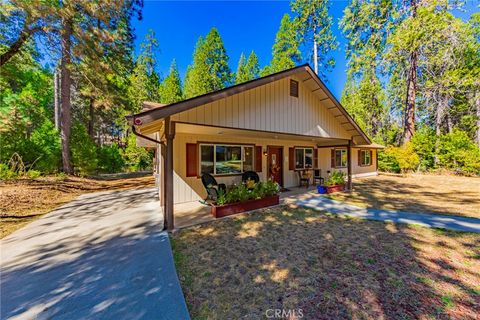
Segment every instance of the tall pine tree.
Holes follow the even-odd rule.
[[[177,67],[176,62],[177,61],[173,60],[170,67],[169,73],[162,83],[160,87],[160,100],[162,103],[169,104],[177,102],[183,99],[183,95],[180,76]]]
[[[262,71],[262,76],[272,73],[278,72],[295,67],[297,63],[301,60],[301,53],[299,49],[299,40],[290,17],[289,14],[285,14],[282,18],[279,30],[276,35],[275,41],[272,50],[272,60],[269,66]]]

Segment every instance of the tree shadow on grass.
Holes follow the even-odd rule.
[[[452,318],[476,319],[479,309],[478,285],[480,285],[479,262],[466,251],[464,243],[475,243],[480,236],[472,234],[460,234],[456,238],[427,229],[331,216],[309,210],[284,208],[271,209],[227,219],[181,231],[173,237],[177,266],[185,295],[193,318],[232,319],[261,319],[267,316],[266,312],[273,309],[292,310],[302,310],[305,319],[384,319]],[[437,240],[445,242],[446,246],[434,246]],[[454,260],[445,259],[449,255],[456,255]]]

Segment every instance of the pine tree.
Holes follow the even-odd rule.
[[[346,53],[348,61],[348,86],[346,86],[342,95],[342,101],[349,112],[356,116],[356,120],[364,124],[363,128],[374,138],[381,128],[381,121],[386,119],[387,110],[384,101],[384,95],[379,76],[379,70],[386,44],[387,36],[392,26],[394,11],[392,2],[388,0],[353,0],[346,8],[340,24],[343,32],[348,40]],[[348,99],[349,96],[357,99]]]
[[[169,73],[162,83],[160,87],[160,100],[162,103],[169,104],[177,102],[182,100],[183,96],[181,82],[180,77],[175,60],[173,60],[171,64]]]
[[[242,52],[239,59],[237,70],[235,77],[235,83],[237,84],[242,83],[246,81],[248,81],[248,79],[246,79],[246,75],[245,71],[246,65],[246,59],[244,53]]]
[[[308,47],[312,48],[314,69],[317,74],[326,80],[326,74],[335,66],[335,60],[330,56],[331,52],[337,48],[338,44],[332,30],[332,18],[328,12],[329,7],[328,0],[296,0],[291,3],[292,10],[296,15],[294,21],[294,30],[299,36],[302,42]]]
[[[247,81],[255,79],[259,77],[260,70],[258,58],[254,51],[252,50],[247,60],[245,68],[246,77]]]
[[[186,98],[189,98],[224,88],[232,83],[233,77],[232,73],[228,65],[228,58],[223,42],[217,29],[213,27],[205,38],[199,37],[194,51],[192,64],[187,68],[187,72],[185,78],[185,86],[184,90]]]
[[[301,53],[299,49],[299,41],[292,22],[289,15],[285,14],[282,18],[279,30],[276,35],[275,41],[272,50],[272,60],[269,67],[263,70],[262,71],[262,77],[268,73],[274,73],[295,67],[297,63],[301,60]]]
[[[155,69],[156,69],[157,62],[155,56],[155,51],[157,50],[158,44],[153,30],[150,29],[141,45],[141,51],[135,63],[135,66],[129,80],[130,86],[128,90],[131,103],[132,103],[132,110],[136,112],[141,110],[142,101],[159,101],[160,99],[159,89],[160,85],[160,78]]]

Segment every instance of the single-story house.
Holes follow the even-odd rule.
[[[173,204],[197,201],[206,197],[206,191],[200,179],[202,172],[211,173],[219,183],[232,184],[239,181],[243,171],[256,171],[263,180],[271,178],[286,188],[300,185],[298,171],[308,168],[319,169],[324,178],[333,170],[345,171],[348,177],[347,188],[351,188],[352,178],[377,175],[377,150],[383,147],[372,142],[337,100],[308,64],[294,68],[203,95],[168,105],[151,102],[143,102],[143,112],[126,117],[134,132],[157,148],[156,169],[160,191],[160,201],[164,211],[168,229],[173,228]]]

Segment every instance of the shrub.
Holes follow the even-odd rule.
[[[325,182],[325,185],[328,186],[340,185],[345,183],[345,173],[342,171],[334,170],[328,177]]]
[[[35,179],[41,176],[41,172],[36,170],[30,170],[26,172],[26,176],[31,179]]]
[[[456,129],[451,132],[440,137],[438,154],[439,166],[465,173],[476,174],[480,174],[480,149],[471,141],[466,132]]]
[[[88,134],[84,126],[78,122],[73,125],[71,139],[70,143],[71,149],[72,161],[74,168],[75,172],[81,175],[88,175],[94,172],[97,168],[98,159],[97,158],[97,147]]]
[[[10,169],[10,167],[6,164],[0,163],[0,180],[7,180],[16,179],[18,176],[17,172],[14,171]]]
[[[127,138],[127,146],[124,151],[123,156],[125,164],[129,171],[136,171],[148,169],[152,167],[153,153],[142,147],[136,147],[136,136],[132,134]]]
[[[125,162],[120,152],[120,148],[115,144],[108,146],[102,146],[98,148],[98,162],[99,166],[98,167],[99,171],[108,173],[112,173],[121,172],[125,166]]]
[[[419,170],[426,171],[434,166],[435,150],[435,146],[436,138],[434,130],[427,127],[423,127],[416,131],[412,139],[413,148],[415,152],[419,157]]]
[[[400,147],[390,146],[386,148],[381,156],[379,156],[379,166],[380,170],[386,171],[399,172],[404,172],[411,171],[416,169],[420,161],[418,156],[415,152],[413,148],[413,144],[409,142]]]

